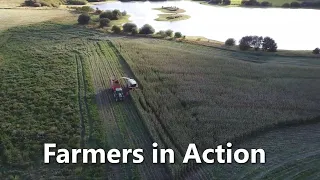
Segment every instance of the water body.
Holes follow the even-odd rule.
[[[250,8],[213,6],[203,5],[198,2],[186,1],[147,2],[110,2],[103,4],[95,5],[94,8],[98,8],[102,10],[109,10],[118,9],[122,11],[126,11],[131,16],[129,20],[136,24],[140,27],[146,24],[152,25],[156,31],[171,29],[174,31],[178,31],[187,36],[202,36],[207,38],[224,42],[228,38],[234,38],[238,41],[242,37],[248,35],[271,36],[277,43],[279,49],[296,50],[311,50],[320,47],[320,27],[318,19],[320,16],[320,10],[306,9],[293,9],[271,8]],[[154,20],[161,11],[151,9],[163,6],[176,6],[186,10],[185,14],[191,15],[190,19],[174,22],[166,22]]]

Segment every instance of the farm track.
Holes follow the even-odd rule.
[[[87,48],[86,51],[86,60],[92,73],[92,77],[96,92],[96,99],[98,106],[100,117],[104,122],[106,133],[107,148],[110,149],[115,148],[119,149],[128,148],[139,148],[143,149],[144,163],[132,165],[130,157],[127,164],[112,164],[107,170],[108,179],[170,179],[170,177],[165,166],[160,164],[152,164],[152,144],[153,142],[147,130],[143,125],[136,108],[130,96],[126,98],[124,102],[115,102],[112,94],[110,91],[110,78],[114,77],[118,78],[127,75],[122,64],[121,64],[119,55],[115,49],[111,45],[109,41],[102,41],[98,42],[89,40],[85,42]]]

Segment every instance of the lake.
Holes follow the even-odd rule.
[[[224,42],[228,38],[234,38],[238,41],[242,37],[248,35],[268,36],[274,39],[277,43],[279,49],[300,50],[312,50],[320,46],[320,28],[319,24],[320,10],[306,9],[293,9],[271,8],[253,8],[231,7],[213,6],[203,5],[198,2],[188,1],[145,2],[122,2],[116,1],[96,5],[92,8],[98,8],[102,10],[109,10],[118,9],[126,12],[131,16],[129,20],[136,24],[140,27],[146,24],[152,25],[156,31],[169,29],[180,32],[184,35],[191,36],[202,36],[207,38]],[[176,6],[185,10],[185,14],[191,15],[191,19],[173,22],[155,21],[154,19],[162,12],[151,9],[163,6]]]

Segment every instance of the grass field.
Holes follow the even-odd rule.
[[[76,16],[65,10],[54,9],[48,10],[42,10],[22,9],[1,9],[0,12],[1,20],[0,27],[0,31],[8,29],[14,27],[24,25],[28,25],[46,21],[59,19],[60,20],[76,19],[75,18]]]

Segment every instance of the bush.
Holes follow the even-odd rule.
[[[156,33],[156,34],[161,36],[159,37],[166,37],[167,35],[165,31],[162,30]]]
[[[138,29],[136,28],[132,28],[131,34],[134,35],[138,34]]]
[[[272,52],[276,52],[277,50],[277,45],[275,41],[271,38],[269,37],[265,37],[263,40],[262,49],[265,51]]]
[[[41,2],[43,1],[40,2],[41,6],[45,6],[49,7],[52,6],[56,6],[53,4],[51,4],[47,2]]]
[[[88,24],[90,20],[90,16],[87,14],[81,14],[78,18],[78,23],[82,25]]]
[[[106,11],[101,13],[99,16],[101,19],[104,18],[112,19],[113,16],[111,11],[109,10]]]
[[[298,8],[301,7],[300,3],[298,2],[292,2],[290,6],[294,8]]]
[[[93,12],[95,10],[89,6],[84,6],[82,7],[77,7],[76,10],[80,12],[85,13]]]
[[[83,0],[68,0],[67,3],[71,5],[86,5],[87,3],[87,1]]]
[[[290,4],[289,3],[285,3],[281,6],[284,8],[289,8],[290,6]]]
[[[110,19],[114,20],[117,20],[121,18],[122,17],[122,13],[118,10],[116,9],[112,11],[112,18]]]
[[[223,0],[223,5],[230,5],[231,3],[231,1],[229,0]]]
[[[99,23],[100,21],[100,27],[102,28],[108,26],[109,26],[110,21],[111,20],[107,18],[104,18],[100,19]]]
[[[137,25],[133,23],[125,23],[123,26],[123,31],[125,32],[129,32],[127,33],[132,32],[132,29],[135,28],[137,29]]]
[[[39,3],[34,3],[33,6],[36,7],[40,7],[43,6]]]
[[[225,43],[226,46],[234,46],[235,44],[235,40],[236,39],[230,38],[226,40]]]
[[[174,37],[177,38],[181,38],[182,36],[181,32],[175,32]]]
[[[212,0],[208,2],[211,4],[221,4],[222,2],[222,0]]]
[[[245,6],[260,6],[260,3],[256,0],[250,0],[248,1],[242,1],[241,4]]]
[[[121,32],[121,28],[118,26],[114,25],[112,28],[112,31],[115,33],[119,34]]]
[[[98,8],[96,8],[95,13],[95,14],[100,15],[103,11]]]
[[[273,5],[269,2],[265,1],[263,1],[263,3],[262,1],[260,5],[263,7],[269,7]]]
[[[169,29],[170,30],[166,30],[166,32],[165,30],[166,36],[171,37],[172,37],[173,33],[173,31]]]
[[[126,10],[125,12],[124,10],[122,13],[122,16],[126,16],[127,14]]]
[[[153,34],[155,32],[154,28],[150,25],[149,24],[145,24],[140,30],[139,33],[142,34]]]
[[[320,49],[319,48],[315,48],[313,51],[313,54],[320,54]]]

